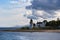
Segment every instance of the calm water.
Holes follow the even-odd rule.
[[[32,33],[28,32],[0,32],[0,40],[60,40],[60,33],[54,33],[42,32],[34,32]]]

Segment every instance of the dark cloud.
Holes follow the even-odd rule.
[[[33,19],[37,20],[39,18],[33,15],[23,15],[29,19]]]
[[[54,18],[56,16],[53,16],[57,13],[53,13],[55,12],[53,11],[60,10],[60,0],[34,0],[30,3],[32,3],[32,5],[26,7],[26,9],[32,10],[30,9],[40,10],[42,10],[47,13],[45,13],[41,16],[42,15],[37,15],[37,13],[32,13],[32,15],[36,17],[47,18]]]
[[[60,9],[60,0],[33,0],[32,3],[32,5],[30,6],[25,7],[28,9],[34,8],[32,9],[43,10],[56,10]]]
[[[32,19],[36,19],[37,20],[39,18],[33,15],[29,15],[28,17],[27,15],[27,18]]]

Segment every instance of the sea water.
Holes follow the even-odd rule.
[[[54,33],[42,32],[0,32],[0,40],[60,40],[60,33]]]

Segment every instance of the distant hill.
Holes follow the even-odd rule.
[[[9,27],[0,27],[0,30],[14,30],[18,28],[29,26],[30,25],[19,26],[21,25],[15,25],[17,26]]]

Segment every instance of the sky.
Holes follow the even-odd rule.
[[[29,24],[29,20],[32,19],[34,20],[34,22],[40,21],[45,19],[49,20],[56,19],[58,17],[60,17],[60,4],[59,6],[60,1],[58,0],[59,1],[55,0],[51,1],[53,0],[49,1],[51,0],[44,0],[46,1],[42,0],[37,1],[39,0],[32,0],[34,1],[30,0],[0,0],[0,27],[12,27],[18,25],[23,26],[24,25],[28,25]],[[32,2],[31,3],[31,1],[32,1]],[[46,4],[47,4],[47,5],[46,6]],[[58,4],[58,5],[57,6],[57,4]],[[32,6],[33,6],[33,7],[32,8]]]

